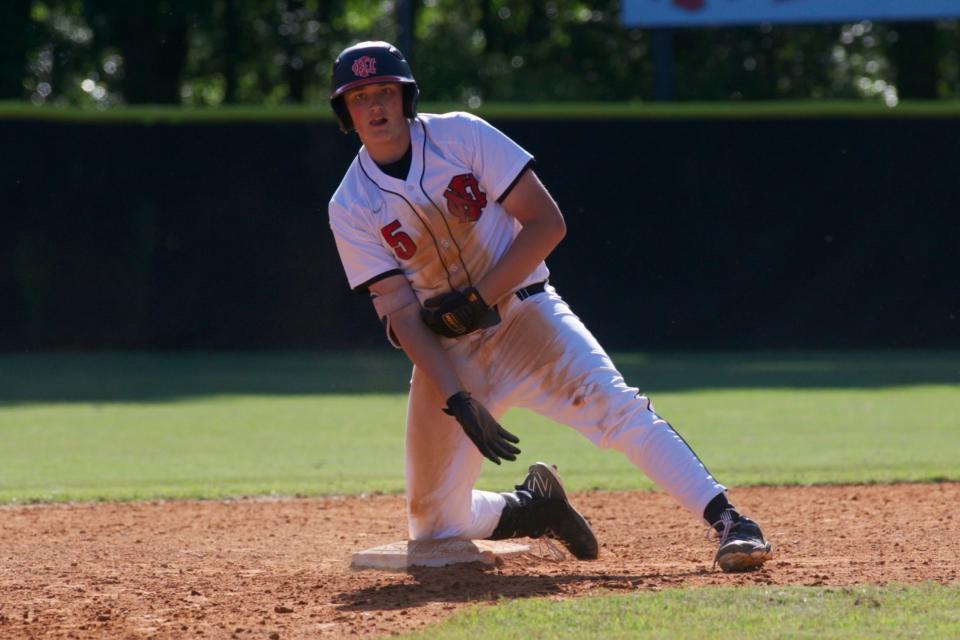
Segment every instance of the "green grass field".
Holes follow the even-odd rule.
[[[402,437],[408,364],[398,353],[353,353],[165,354],[109,353],[0,355],[0,503],[347,493],[402,490]],[[650,393],[658,410],[683,434],[718,478],[730,485],[766,484],[960,480],[960,352],[613,354],[629,382]],[[889,586],[850,589],[768,588],[670,590],[562,601],[531,599],[463,612],[423,635],[432,638],[662,638],[726,636],[765,638],[960,637],[960,589],[956,586]],[[524,454],[517,464],[486,465],[479,485],[497,490],[516,483],[528,462],[541,458],[559,464],[569,488],[649,489],[650,483],[615,453],[598,451],[571,430],[523,411],[512,411],[503,422],[520,436]]]
[[[679,102],[670,104],[641,102],[486,103],[479,109],[469,109],[483,118],[502,120],[517,119],[549,120],[554,119],[654,120],[689,119],[743,119],[892,118],[956,118],[960,113],[960,101],[905,101],[892,108],[877,101],[855,100],[827,100],[779,101],[762,102]],[[332,113],[325,104],[289,105],[266,107],[255,105],[225,105],[213,108],[144,105],[118,106],[102,111],[94,107],[60,107],[49,105],[41,107],[18,101],[0,102],[0,120],[24,120],[106,124],[115,123],[164,124],[236,122],[297,122],[332,121]],[[439,113],[468,110],[463,103],[427,103],[421,103],[419,110],[425,113]]]
[[[200,498],[273,494],[306,495],[402,490],[402,432],[409,367],[402,355],[387,353],[331,354],[267,353],[263,354],[97,354],[0,356],[0,502],[14,502],[185,497]],[[629,381],[650,393],[656,408],[683,434],[718,478],[731,485],[960,479],[960,429],[960,353],[806,354],[613,355]],[[485,465],[480,486],[497,489],[515,484],[527,463],[543,458],[559,465],[570,488],[649,489],[650,483],[615,452],[597,450],[573,430],[518,409],[507,414],[503,422],[520,436],[523,455],[517,464]]]
[[[683,638],[737,638],[763,640],[771,638],[845,639],[876,638],[892,639],[923,638],[955,638],[960,636],[960,587],[929,584],[916,587],[890,586],[881,588],[872,586],[838,589],[764,587],[677,589],[555,602],[543,599],[515,601],[493,608],[476,608],[457,614],[437,627],[412,637],[451,640],[511,640],[575,638],[579,640],[611,640],[641,638],[672,640]]]

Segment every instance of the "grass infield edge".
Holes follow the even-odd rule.
[[[857,119],[920,119],[931,118],[960,119],[960,101],[927,101],[903,102],[892,108],[877,102],[853,101],[811,101],[649,103],[645,102],[489,103],[471,111],[484,118],[502,120],[712,120]],[[102,110],[88,107],[35,106],[27,102],[0,102],[0,121],[58,122],[80,124],[126,124],[155,125],[237,123],[332,123],[332,114],[326,104],[272,106],[234,105],[206,108],[152,105],[121,106]],[[421,103],[420,110],[428,114],[469,109],[461,103]]]

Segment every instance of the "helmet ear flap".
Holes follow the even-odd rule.
[[[331,102],[331,105],[338,121],[342,132],[346,134],[351,132],[354,128],[349,111],[342,96],[339,96]]]
[[[415,118],[417,114],[417,104],[419,96],[419,90],[416,83],[407,83],[402,85],[403,107],[405,117],[409,119]]]

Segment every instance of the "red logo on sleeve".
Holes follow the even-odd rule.
[[[465,221],[473,222],[479,219],[483,212],[483,208],[487,205],[487,198],[485,193],[481,191],[476,177],[471,174],[462,174],[452,178],[443,194],[447,201],[448,211],[454,216]]]

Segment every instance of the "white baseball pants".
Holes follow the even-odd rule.
[[[521,300],[511,294],[499,307],[503,321],[495,327],[457,339],[442,341],[466,389],[498,419],[512,406],[526,407],[558,423],[570,425],[598,447],[619,450],[640,470],[700,520],[708,502],[724,490],[670,425],[651,410],[649,399],[627,385],[602,347],[549,284],[544,292]],[[409,534],[411,539],[459,538],[485,539],[494,531],[505,503],[500,493],[473,490],[484,459],[454,419],[440,411],[447,404],[424,374],[414,368],[408,406],[406,433],[406,479]]]

